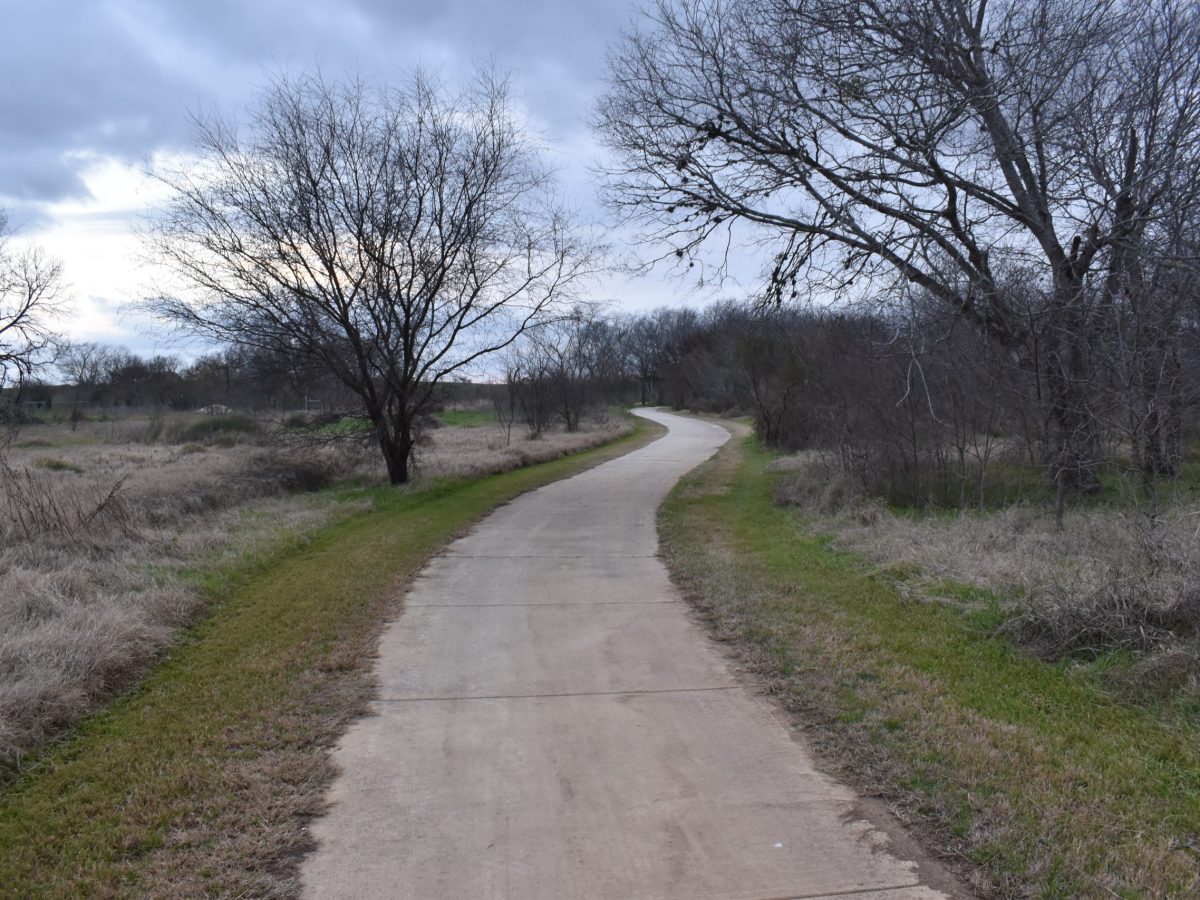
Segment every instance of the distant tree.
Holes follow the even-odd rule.
[[[71,418],[72,431],[84,419],[83,402],[94,399],[106,371],[108,359],[113,350],[107,346],[99,343],[70,341],[61,345],[55,364],[72,389],[73,403]]]
[[[49,257],[41,248],[20,246],[15,242],[5,214],[0,210],[0,389],[22,380],[32,374],[39,365],[49,361],[56,337],[50,326],[49,316],[61,302],[64,290],[61,262]]]
[[[553,199],[551,176],[510,109],[507,84],[483,74],[472,88],[454,96],[419,73],[402,89],[331,84],[318,75],[277,80],[259,98],[246,136],[219,120],[198,123],[201,163],[188,171],[162,175],[174,197],[148,236],[154,255],[184,288],[152,299],[149,306],[181,328],[223,342],[305,361],[339,379],[356,397],[380,447],[392,484],[407,482],[419,418],[434,404],[438,386],[549,317],[574,283],[593,268],[594,252]]]
[[[529,357],[536,362],[548,382],[555,411],[567,432],[577,431],[585,414],[596,404],[602,383],[610,373],[609,367],[616,353],[608,323],[594,309],[578,306],[567,316],[536,330],[531,336],[532,352]]]
[[[638,381],[639,399],[643,405],[656,395],[656,386],[659,381],[663,338],[658,319],[647,314],[632,316],[626,319],[622,328],[624,360],[631,374]]]

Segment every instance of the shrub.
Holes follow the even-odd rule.
[[[257,457],[246,469],[239,479],[251,493],[268,494],[299,492],[315,492],[330,484],[339,475],[339,467],[325,455],[305,457]]]
[[[52,471],[62,471],[80,474],[84,471],[81,467],[64,460],[52,457],[43,457],[34,461],[35,467],[46,469]]]
[[[776,468],[784,472],[774,482],[774,502],[778,505],[792,505],[804,507],[825,514],[837,514],[863,506],[866,498],[859,480],[845,470],[833,459],[806,454],[798,457],[785,458],[779,461]]]
[[[88,486],[82,490],[66,489],[50,481],[36,478],[28,469],[17,470],[0,456],[0,502],[4,503],[6,515],[0,522],[0,540],[9,541],[19,537],[29,542],[44,534],[54,534],[73,541],[86,541],[96,532],[111,529],[127,530],[129,520],[123,478],[107,486],[98,484]]]
[[[1125,580],[1117,580],[1088,595],[1056,594],[1033,603],[1023,612],[1003,625],[1001,630],[1035,651],[1041,657],[1051,661],[1071,657],[1092,659],[1114,650],[1141,652],[1164,649],[1172,642],[1172,631],[1161,622],[1153,600]]]
[[[239,413],[212,415],[173,429],[171,436],[176,443],[213,443],[229,445],[236,442],[241,438],[259,433],[261,428],[258,422],[251,416]]]

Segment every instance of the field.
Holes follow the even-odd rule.
[[[0,459],[0,726],[0,763],[19,765],[23,755],[140,677],[185,626],[202,613],[215,573],[252,565],[324,526],[361,511],[375,502],[369,489],[382,483],[383,469],[369,446],[299,447],[273,423],[237,414],[127,417],[115,421],[26,427]],[[474,417],[473,427],[431,428],[418,456],[418,479],[404,491],[419,492],[450,478],[476,478],[557,458],[610,440],[631,427],[624,419],[595,424],[574,434],[551,432],[532,442]]]
[[[828,481],[804,477],[805,460],[781,460],[747,440],[732,440],[717,458],[683,480],[660,513],[664,553],[676,579],[712,625],[794,714],[825,766],[867,795],[881,797],[927,846],[960,870],[983,895],[1069,897],[1195,896],[1200,887],[1200,723],[1196,708],[1189,639],[1184,623],[1152,632],[1145,622],[1156,587],[1111,580],[1113,569],[1136,563],[1141,550],[1121,541],[1115,510],[1075,511],[1059,536],[1049,512],[1015,508],[989,517],[917,516],[862,502],[831,501]],[[1179,508],[1163,524],[1161,545],[1170,550],[1195,518]],[[1187,587],[1176,566],[1189,564],[1185,554],[1163,569],[1166,586]],[[1111,644],[1144,632],[1154,648],[1112,649]],[[1187,602],[1187,591],[1167,595],[1170,607]],[[1080,616],[1066,619],[1059,606],[1069,601]],[[1056,579],[1068,594],[1058,594],[1041,586]]]

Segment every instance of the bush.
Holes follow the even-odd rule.
[[[80,490],[73,486],[37,478],[27,469],[16,469],[0,456],[0,501],[4,515],[0,517],[0,543],[18,540],[32,541],[43,535],[57,535],[69,541],[88,541],[93,535],[108,529],[127,530],[129,526],[129,512],[126,502],[123,477],[110,485],[93,484]]]
[[[1200,585],[1191,584],[1172,597],[1164,597],[1160,587],[1147,580],[1144,573],[1116,573],[1088,593],[1057,591],[1033,603],[1022,613],[1004,625],[1002,630],[1021,643],[1031,648],[1041,657],[1052,661],[1070,657],[1092,659],[1115,650],[1146,653],[1176,649],[1180,638],[1196,636],[1200,629]]]
[[[51,471],[63,471],[81,474],[84,470],[80,467],[67,461],[52,457],[44,457],[33,461],[36,467],[45,469]]]
[[[227,445],[235,443],[241,438],[254,435],[261,431],[261,425],[252,417],[246,414],[235,413],[209,416],[179,427],[172,428],[171,439],[178,443],[213,443]]]
[[[819,458],[792,457],[780,460],[775,466],[784,472],[775,480],[773,498],[776,505],[795,505],[826,514],[837,514],[861,507],[865,504],[866,498],[860,482],[831,459]]]
[[[240,478],[250,493],[267,494],[301,492],[315,492],[329,485],[339,475],[338,466],[327,458],[316,456],[308,458],[288,457],[261,457],[255,460]]]

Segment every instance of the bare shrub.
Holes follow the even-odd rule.
[[[861,486],[861,481],[830,456],[809,452],[785,458],[773,464],[772,469],[786,473],[776,479],[773,484],[774,502],[778,505],[794,505],[814,510],[822,514],[836,514],[858,509],[870,503]]]
[[[1145,572],[1111,572],[1090,592],[1082,594],[1055,584],[1042,596],[1034,599],[1022,613],[1005,623],[1002,630],[1050,661],[1070,657],[1094,658],[1113,650],[1126,650],[1142,653],[1171,649],[1180,637],[1194,634],[1200,598],[1195,587],[1173,597],[1163,597],[1154,590],[1158,585],[1147,581]]]
[[[8,541],[14,535],[20,535],[26,540],[34,540],[43,534],[56,534],[74,540],[97,531],[110,529],[125,530],[128,525],[128,513],[124,498],[124,478],[119,479],[108,485],[90,484],[81,490],[72,486],[65,489],[62,483],[48,478],[38,478],[26,467],[19,470],[13,467],[4,456],[0,455],[0,494],[7,514],[5,522],[0,524],[0,540]],[[69,463],[57,467],[43,467],[55,471],[62,471]]]
[[[296,454],[262,453],[251,458],[242,473],[234,481],[256,495],[296,492],[313,492],[327,486],[347,470],[346,460],[335,457],[332,453],[301,455]]]

